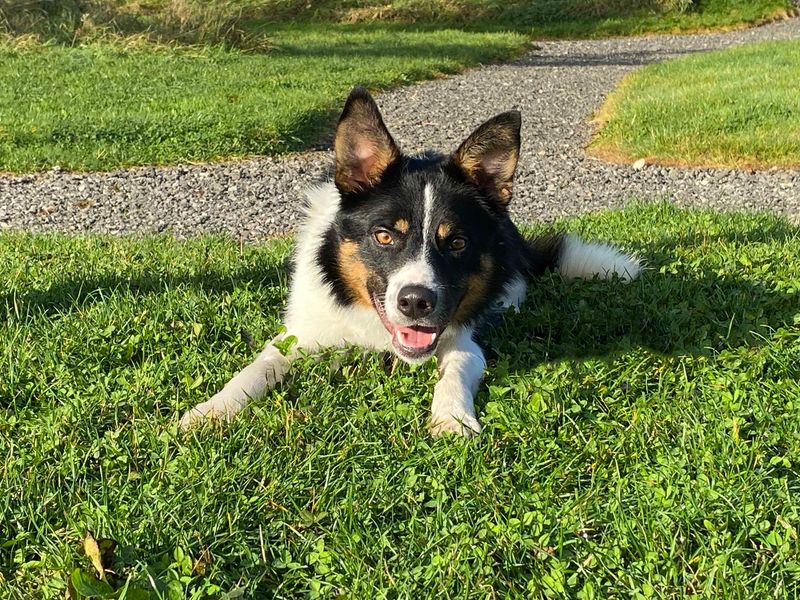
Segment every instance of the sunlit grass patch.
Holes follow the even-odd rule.
[[[668,164],[766,168],[800,166],[800,96],[797,92],[797,82],[800,78],[800,42],[770,42],[682,58],[644,68],[628,76],[617,91],[610,95],[600,113],[601,129],[590,148],[595,154],[618,160],[635,160],[641,158]]]
[[[212,48],[183,48],[175,46],[144,46],[124,47],[103,43],[79,47],[37,46],[22,49],[0,46],[0,171],[32,171],[58,165],[65,169],[104,170],[122,166],[203,161],[305,149],[314,141],[321,141],[349,89],[357,83],[378,89],[456,71],[466,66],[507,58],[526,45],[524,35],[504,32],[481,33],[413,27],[321,25],[273,26],[268,39],[275,46],[267,53],[248,53]]]
[[[286,292],[288,241],[242,247],[221,237],[179,242],[165,236],[134,239],[7,234],[0,236],[0,294],[0,534],[0,596],[62,598],[75,568],[94,578],[90,560],[79,551],[87,531],[118,546],[105,560],[109,585],[184,597],[214,597],[227,592],[253,597],[343,596],[428,598],[461,597],[592,597],[705,594],[715,597],[791,596],[798,574],[800,398],[800,230],[768,215],[721,215],[660,205],[637,205],[559,224],[582,235],[615,241],[645,258],[649,269],[633,284],[599,281],[567,283],[549,275],[532,286],[526,306],[485,335],[490,365],[476,401],[485,432],[476,440],[432,439],[425,430],[436,366],[391,368],[380,356],[347,351],[303,359],[285,384],[241,413],[231,427],[177,434],[179,414],[219,389],[276,332]]]

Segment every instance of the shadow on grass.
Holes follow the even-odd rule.
[[[29,315],[56,315],[73,310],[84,309],[95,303],[104,301],[108,294],[123,291],[135,297],[145,295],[159,295],[166,289],[187,286],[210,293],[230,292],[239,287],[249,284],[262,287],[284,286],[289,272],[288,261],[279,266],[252,267],[223,274],[212,270],[203,270],[190,276],[167,274],[157,271],[147,272],[131,277],[112,275],[93,278],[78,277],[65,279],[44,288],[21,293],[5,292],[0,296],[0,303],[8,314]]]
[[[487,335],[490,361],[502,355],[513,355],[517,360],[510,367],[513,372],[523,373],[543,362],[572,358],[613,357],[637,347],[645,347],[659,354],[671,356],[709,356],[723,349],[760,345],[781,327],[791,326],[800,310],[800,293],[780,291],[772,280],[746,279],[720,271],[736,270],[735,266],[704,265],[702,259],[695,257],[683,263],[663,248],[688,248],[725,243],[741,244],[783,242],[798,238],[798,231],[789,224],[774,223],[764,229],[753,229],[728,235],[691,234],[679,237],[664,237],[636,250],[648,266],[642,277],[628,285],[618,281],[585,281],[569,282],[547,277],[531,284],[527,303],[519,314],[510,313]]]
[[[758,344],[777,329],[791,324],[800,310],[800,294],[781,291],[769,280],[747,279],[720,271],[719,265],[707,265],[695,254],[683,264],[668,249],[707,246],[722,243],[750,244],[788,241],[798,237],[797,228],[777,220],[757,228],[716,235],[691,234],[658,239],[636,249],[648,267],[643,276],[627,286],[618,281],[591,281],[565,282],[556,276],[546,276],[531,283],[528,300],[519,314],[510,313],[486,333],[489,358],[505,355],[513,358],[512,370],[522,373],[543,362],[567,358],[610,357],[640,346],[665,355],[708,355],[724,348]],[[47,287],[20,293],[5,292],[0,299],[8,315],[53,315],[84,308],[121,289],[135,296],[161,294],[165,288],[188,286],[212,293],[230,292],[242,286],[271,287],[284,286],[288,276],[288,260],[282,265],[249,266],[228,272],[200,268],[190,276],[153,270],[131,276],[68,277]],[[769,278],[769,265],[760,269]],[[742,270],[734,263],[728,271]]]
[[[800,303],[798,295],[779,292],[764,285],[729,277],[718,277],[708,271],[702,278],[684,277],[679,274],[648,274],[630,286],[612,282],[610,292],[603,281],[550,286],[546,283],[536,286],[529,297],[533,301],[518,315],[510,315],[487,336],[491,347],[490,358],[506,354],[516,357],[510,370],[523,373],[543,362],[574,358],[613,357],[637,347],[645,347],[659,354],[675,356],[688,355],[709,356],[725,348],[759,345],[777,329],[790,325]]]

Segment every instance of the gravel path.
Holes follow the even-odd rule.
[[[610,165],[585,155],[582,148],[590,136],[588,118],[623,75],[642,65],[682,55],[756,41],[800,38],[800,19],[791,19],[752,29],[727,33],[542,43],[522,59],[509,64],[485,67],[443,80],[431,81],[381,94],[377,98],[391,131],[406,151],[453,149],[481,121],[510,107],[523,111],[523,148],[512,209],[517,220],[551,219],[621,205],[631,197],[654,199],[669,197],[679,204],[720,209],[767,209],[797,220],[800,215],[800,171],[774,170],[757,172],[716,169],[691,169],[648,166],[638,171],[628,166]],[[227,234],[246,242],[293,230],[298,221],[302,189],[327,173],[332,159],[329,150],[221,164],[129,169],[100,174],[70,174],[55,170],[40,174],[0,177],[0,228],[44,231],[127,233],[171,230],[178,237],[210,232]]]

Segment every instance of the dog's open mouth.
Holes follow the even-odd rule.
[[[392,343],[399,356],[412,360],[426,357],[433,352],[444,328],[440,327],[416,325],[408,326],[401,326],[393,324],[387,317],[383,304],[374,294],[372,298],[373,305],[387,331],[392,335]]]

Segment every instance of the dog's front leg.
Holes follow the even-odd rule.
[[[454,432],[468,436],[480,433],[481,425],[475,416],[474,399],[485,368],[485,360],[482,349],[472,338],[473,331],[465,328],[440,348],[438,355],[440,378],[434,389],[431,420],[431,431],[434,436],[446,432]]]
[[[274,344],[286,336],[280,336],[270,342],[252,363],[243,369],[226,384],[223,389],[206,401],[197,405],[184,414],[180,422],[180,427],[185,429],[203,421],[215,419],[229,422],[250,400],[258,400],[282,380],[288,369],[292,358],[296,354],[295,349],[290,350],[290,355],[285,357]]]

